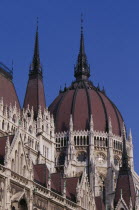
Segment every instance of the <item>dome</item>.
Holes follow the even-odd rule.
[[[121,136],[123,125],[123,120],[121,115],[119,111],[112,101],[106,96],[105,91],[95,87],[89,79],[90,75],[90,67],[88,64],[87,58],[85,53],[84,44],[84,40],[83,31],[81,27],[81,31],[80,48],[78,58],[75,66],[74,73],[76,80],[72,82],[71,86],[67,88],[65,87],[64,91],[60,91],[59,95],[56,98],[49,107],[50,112],[54,115],[55,122],[56,132],[61,132],[68,131],[69,129],[70,116],[72,115],[73,123],[73,129],[81,131],[85,130],[89,130],[90,119],[91,115],[93,116],[94,130],[104,132],[108,132],[108,122],[111,118],[112,130],[113,134]]]
[[[123,120],[121,115],[119,111],[112,101],[107,97],[104,91],[101,91],[92,84],[92,82],[88,81],[80,80],[82,81],[77,81],[73,82],[69,88],[65,88],[65,90],[60,92],[59,96],[53,101],[49,108],[50,112],[54,115],[56,130],[56,132],[61,132],[69,130],[69,126],[70,116],[72,113],[73,123],[73,129],[76,130],[89,130],[89,127],[90,117],[92,113],[94,125],[94,130],[98,131],[107,132],[108,132],[108,122],[109,118],[111,118],[112,128],[113,134],[117,135],[121,135],[122,128],[123,124]]]
[[[20,105],[17,94],[15,88],[14,84],[12,80],[13,79],[12,75],[12,71],[7,68],[4,64],[0,63],[0,99],[3,98],[4,105],[10,106],[8,105],[12,104],[10,105],[14,106],[16,102],[16,106],[19,110],[20,109]]]

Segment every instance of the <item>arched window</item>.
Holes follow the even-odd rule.
[[[50,140],[52,137],[52,131],[50,131]]]
[[[63,147],[63,137],[61,140],[61,147]]]
[[[7,129],[9,132],[9,124],[8,122]]]
[[[74,136],[74,145],[76,145],[76,136]]]
[[[79,145],[79,136],[77,136],[77,145]]]
[[[15,124],[16,122],[16,115],[14,113],[12,120]]]
[[[84,145],[86,145],[86,137],[84,135]]]
[[[23,154],[21,154],[20,161],[20,174],[23,175],[23,167],[22,169],[23,165]]]
[[[44,131],[44,125],[42,125],[42,131]]]
[[[26,177],[26,166],[24,166],[23,169],[23,176]]]
[[[11,170],[14,171],[14,159],[12,159]]]
[[[82,145],[82,135],[80,138],[80,145]]]
[[[17,149],[15,152],[15,167],[14,171],[17,172],[17,158],[18,160]]]
[[[32,126],[30,124],[29,128],[29,132],[32,133]]]
[[[4,119],[2,122],[2,128],[4,131]]]

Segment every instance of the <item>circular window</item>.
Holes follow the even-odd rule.
[[[86,153],[84,152],[80,152],[77,157],[77,160],[81,162],[87,161],[86,160]]]

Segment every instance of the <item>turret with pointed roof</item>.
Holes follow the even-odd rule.
[[[39,47],[39,36],[38,32],[39,34],[38,29],[38,22],[37,20],[37,25],[36,34],[35,41],[34,54],[32,63],[30,67],[30,72],[29,74],[30,76],[36,74],[40,74],[42,77],[42,68],[40,62]]]
[[[24,101],[24,103],[23,107],[26,108],[27,108],[29,104],[30,108],[33,107],[34,111],[34,117],[36,118],[38,114],[38,110],[40,106],[43,111],[46,106],[45,97],[43,81],[43,76],[42,69],[40,61],[39,50],[39,41],[38,24],[38,20],[37,22],[37,27],[35,41],[34,54],[31,66],[30,67],[28,84],[27,85],[26,93]]]
[[[128,207],[129,208],[132,202],[133,209],[135,209],[135,202],[136,196],[134,184],[133,179],[132,173],[128,163],[128,158],[126,146],[126,135],[125,128],[123,125],[123,145],[122,160],[122,164],[120,168],[118,177],[117,182],[117,184],[115,192],[115,196],[114,203],[115,207],[116,207],[121,198],[121,191],[122,193],[122,198]]]

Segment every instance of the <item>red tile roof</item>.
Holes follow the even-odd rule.
[[[67,198],[75,202],[76,202],[76,195],[77,195],[76,191],[77,185],[79,178],[80,177],[69,177],[71,178],[66,178],[66,191],[67,189],[66,194]]]
[[[36,164],[38,165],[34,165],[34,180],[41,185],[45,186],[46,188],[48,181],[49,171],[46,165],[44,164]]]
[[[66,179],[66,197],[74,202],[76,202],[76,189],[78,181],[81,178],[77,177],[72,177],[64,178],[62,173],[52,173],[51,176],[51,189],[55,192],[61,195],[63,194],[64,186],[64,182]],[[39,184],[45,187],[47,187],[49,172],[49,171],[46,165],[44,164],[36,164],[38,165],[34,165],[34,180]]]
[[[64,185],[63,175],[60,173],[52,173],[51,176],[51,186],[52,190],[62,195],[63,191],[63,183]]]

